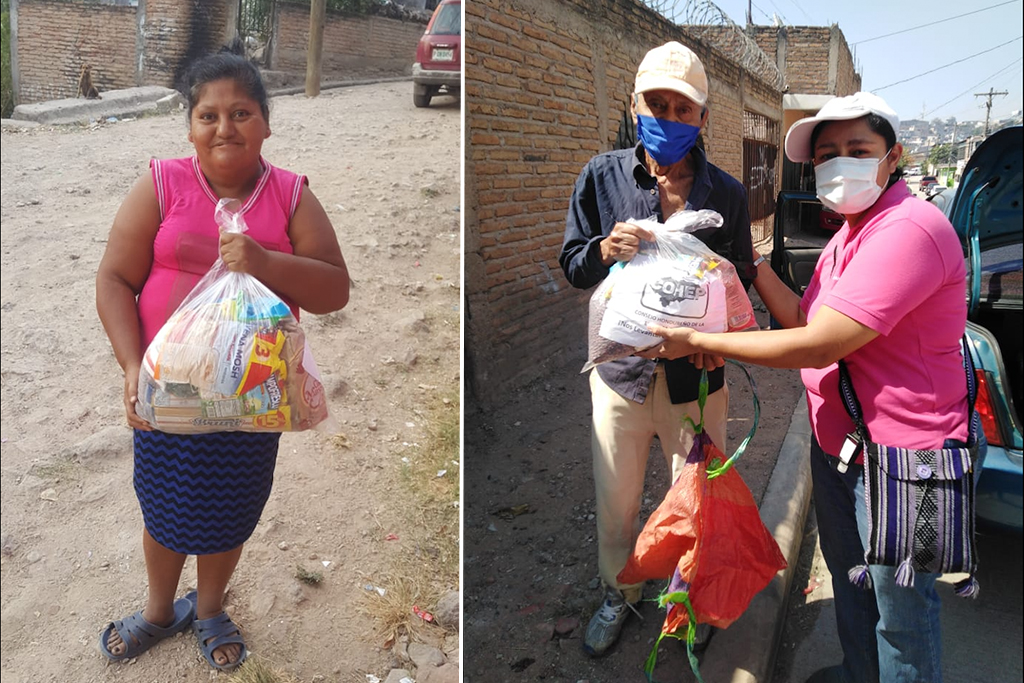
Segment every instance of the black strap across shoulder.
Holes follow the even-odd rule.
[[[870,441],[870,435],[864,422],[861,406],[854,390],[849,370],[844,360],[838,360],[839,375],[839,389],[847,412],[855,424],[858,434],[864,442]],[[974,444],[976,440],[975,423],[973,416],[977,393],[977,382],[973,360],[970,351],[968,338],[966,334],[961,338],[963,361],[966,378],[968,403],[969,407],[967,415],[969,428],[968,439],[968,444]]]

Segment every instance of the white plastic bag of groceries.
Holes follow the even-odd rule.
[[[652,220],[631,220],[627,222],[647,229],[656,236],[654,242],[642,242],[638,253],[629,262],[616,264],[591,297],[587,364],[582,368],[584,372],[601,363],[628,356],[659,343],[663,340],[650,332],[647,326],[652,323],[667,327],[689,327],[705,332],[726,332],[758,328],[750,301],[732,264],[711,250],[691,233],[708,227],[719,228],[723,223],[722,215],[710,210],[676,212],[664,225]]]
[[[137,413],[157,430],[175,433],[202,433],[220,431],[284,432],[308,430],[322,424],[327,417],[326,398],[320,375],[304,335],[288,305],[255,278],[247,274],[230,271],[219,257],[156,335],[145,352],[139,382]],[[222,231],[245,232],[247,228],[236,200],[220,199],[214,216]]]

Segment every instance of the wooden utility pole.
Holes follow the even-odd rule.
[[[319,96],[322,71],[323,43],[323,36],[326,17],[326,0],[310,0],[310,23],[309,40],[307,54],[307,69],[305,87],[305,94],[309,97]]]
[[[986,108],[986,117],[984,133],[984,137],[987,138],[989,134],[990,113],[992,104],[992,98],[997,95],[1004,96],[1008,95],[1008,91],[994,91],[994,89],[990,87],[990,91],[987,93],[979,93],[973,94],[977,97],[987,97]]]

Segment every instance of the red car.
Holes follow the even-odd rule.
[[[819,225],[820,229],[835,232],[841,228],[845,222],[845,217],[841,214],[822,206],[819,217]]]
[[[937,178],[934,176],[923,176],[919,182],[919,188],[921,191],[925,191],[929,185],[937,184]]]
[[[462,19],[461,0],[442,0],[435,10],[425,31],[418,44],[415,63],[412,70],[414,86],[413,100],[416,107],[427,107],[434,96],[443,93],[459,97],[461,90],[461,37]]]

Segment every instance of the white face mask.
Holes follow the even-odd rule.
[[[883,158],[878,160],[871,158],[836,157],[815,166],[816,192],[818,197],[826,207],[843,214],[857,214],[871,207],[882,193],[883,189],[876,181],[878,166],[888,158],[888,151]]]

